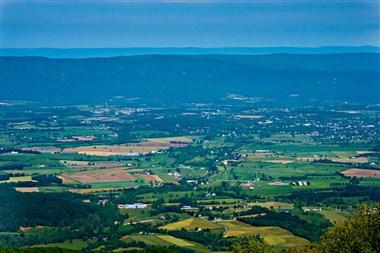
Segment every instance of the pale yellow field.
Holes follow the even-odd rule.
[[[144,179],[145,182],[163,182],[163,181],[160,177],[156,175],[151,175],[139,174],[135,174],[133,175],[141,178]]]
[[[121,145],[99,145],[97,146],[84,146],[72,148],[68,148],[64,149],[65,154],[66,153],[76,153],[88,155],[101,156],[106,156],[119,155],[124,156],[126,155],[145,154],[153,152],[156,152],[163,148],[159,147],[147,147],[143,146]]]
[[[267,226],[263,227],[257,227],[237,221],[223,221],[218,223],[227,227],[224,237],[235,237],[253,235],[260,235],[264,240],[264,241],[270,245],[284,247],[300,247],[309,244],[309,241],[303,238],[294,235],[290,232],[286,230],[279,227],[271,227]]]
[[[332,210],[322,210],[321,213],[329,220],[334,223],[337,222],[341,222],[347,219],[348,214],[344,212],[340,211]]]
[[[160,228],[170,230],[180,230],[183,228],[188,230],[192,230],[196,228],[207,229],[205,228],[212,229],[221,229],[224,227],[219,224],[208,221],[200,218],[194,217],[192,217],[184,220],[168,224]]]
[[[39,188],[37,187],[15,187],[15,190],[21,192],[39,192]]]
[[[0,181],[0,183],[8,183],[25,182],[35,182],[35,181],[31,179],[33,178],[30,176],[22,176],[18,177],[11,177],[7,180]]]

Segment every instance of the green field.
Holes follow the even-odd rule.
[[[123,240],[128,241],[139,241],[143,242],[148,245],[164,246],[168,246],[173,245],[181,247],[188,248],[200,253],[206,253],[211,252],[210,250],[201,244],[187,240],[179,238],[174,237],[170,235],[154,234],[152,235],[129,235],[123,238]]]
[[[81,250],[86,247],[88,243],[86,241],[80,240],[74,240],[70,241],[66,241],[61,243],[55,243],[43,244],[33,245],[32,247],[44,248],[45,247],[54,248],[54,247],[67,249],[76,250]]]

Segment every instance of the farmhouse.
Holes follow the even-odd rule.
[[[291,213],[289,212],[293,209],[289,208],[279,208],[279,211],[282,213]]]
[[[243,188],[250,189],[252,189],[250,190],[254,189],[254,187],[252,183],[250,182],[246,182],[248,183],[243,183],[239,185]]]
[[[181,178],[181,174],[180,174],[177,172],[172,172],[174,173],[170,172],[167,174],[170,176],[172,176],[177,179]]]
[[[181,210],[186,211],[197,212],[199,209],[196,207],[187,206],[183,206],[182,208],[181,206]]]

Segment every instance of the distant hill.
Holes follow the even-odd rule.
[[[51,101],[82,102],[106,99],[115,96],[138,97],[147,102],[166,102],[215,101],[229,94],[234,93],[252,97],[266,97],[280,100],[289,99],[291,94],[298,94],[300,98],[308,99],[312,98],[326,100],[343,100],[355,102],[380,103],[380,61],[379,54],[371,53],[356,53],[354,54],[322,54],[318,55],[296,54],[251,55],[151,55],[102,58],[72,59],[52,59],[40,57],[0,57],[0,99],[26,99]]]
[[[154,54],[171,55],[206,55],[210,54],[233,55],[249,55],[272,54],[286,53],[291,54],[325,54],[348,53],[380,53],[380,47],[370,46],[361,46],[357,47],[343,46],[330,46],[326,47],[230,47],[210,48],[188,47],[172,47],[150,48],[143,47],[127,48],[72,48],[68,49],[50,48],[6,48],[0,49],[0,56],[37,56],[53,58],[78,58],[101,57],[129,56],[134,55],[150,55]]]

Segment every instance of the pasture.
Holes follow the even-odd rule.
[[[281,202],[271,201],[269,202],[258,202],[250,203],[247,205],[252,206],[260,206],[266,208],[271,208],[276,209],[285,208],[290,209],[294,207],[294,205],[290,203]]]
[[[80,239],[74,239],[76,240],[61,242],[63,243],[56,243],[40,244],[34,245],[31,247],[42,248],[48,247],[51,248],[60,248],[74,250],[81,250],[87,246],[89,244],[85,241]]]
[[[61,160],[60,162],[62,165],[71,169],[105,169],[120,168],[124,168],[125,164],[118,162],[97,161],[85,161],[65,160]]]

